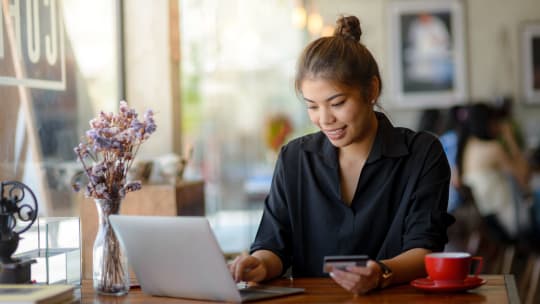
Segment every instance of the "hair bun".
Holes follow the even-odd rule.
[[[341,36],[352,39],[359,42],[361,37],[362,33],[360,26],[360,20],[355,16],[341,16],[336,22],[336,28],[334,32],[334,36]]]

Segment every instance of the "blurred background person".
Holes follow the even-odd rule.
[[[513,101],[511,97],[502,96],[494,98],[494,103],[495,115],[502,121],[509,124],[512,133],[519,148],[524,151],[526,147],[526,142],[524,134],[521,125],[517,121],[514,116],[513,111]],[[500,138],[506,149],[508,149],[505,142],[503,138]]]
[[[529,173],[527,160],[517,144],[510,124],[505,120],[500,120],[500,117],[493,108],[484,103],[472,104],[468,109],[467,118],[460,133],[458,141],[457,164],[461,181],[471,189],[476,204],[480,212],[501,239],[511,240],[517,237],[521,227],[528,227],[528,218],[522,217],[518,223],[519,214],[528,212],[527,205],[516,202],[514,191],[519,190],[514,187],[513,180],[522,189],[526,189],[528,185]],[[502,139],[505,144],[501,143],[498,138]]]

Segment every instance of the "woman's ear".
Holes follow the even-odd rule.
[[[370,87],[370,98],[367,100],[370,100],[372,104],[375,104],[380,92],[380,82],[378,78],[377,77],[373,77],[371,80]]]

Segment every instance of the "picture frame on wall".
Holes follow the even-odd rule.
[[[523,81],[523,93],[526,102],[530,104],[536,104],[540,105],[540,22],[525,24],[524,26],[521,35],[522,63]]]
[[[389,2],[389,37],[390,63],[391,97],[396,104],[401,107],[445,107],[466,102],[467,94],[465,59],[465,41],[463,4],[457,0],[443,1],[423,0]]]

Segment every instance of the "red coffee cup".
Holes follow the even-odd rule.
[[[478,256],[472,257],[469,253],[463,252],[440,252],[438,253],[433,253],[425,255],[425,267],[430,279],[439,283],[447,283],[452,284],[464,281],[468,277],[471,272],[471,267],[472,261],[476,261],[476,268],[475,266],[474,276],[478,276],[482,269],[483,265],[483,258]]]

